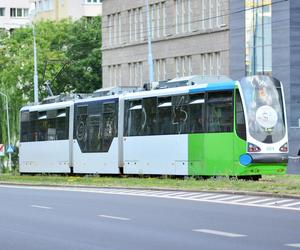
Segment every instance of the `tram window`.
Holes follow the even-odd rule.
[[[196,94],[190,95],[189,110],[190,131],[192,133],[199,133],[204,132],[204,105],[205,101],[204,97],[204,93],[198,93],[200,94]]]
[[[157,123],[156,119],[157,105],[157,99],[156,97],[153,97],[149,98],[144,98],[142,102],[142,111],[143,115],[142,124],[142,135],[153,135],[157,134],[157,130],[156,128]]]
[[[20,138],[21,142],[25,142],[29,141],[30,125],[29,111],[22,111],[21,114],[21,134]]]
[[[109,149],[113,139],[116,134],[117,129],[116,128],[116,115],[115,117],[116,111],[116,104],[114,103],[104,103],[103,106],[103,130],[102,145],[101,152],[107,152]]]
[[[29,115],[29,111],[22,111],[21,114],[21,122],[28,122],[30,120]]]
[[[158,125],[157,123],[158,129],[157,127],[158,134],[164,135],[165,134],[171,134],[172,132],[172,106],[171,97],[160,97],[162,98],[158,98],[158,104],[157,108],[158,114]]]
[[[74,129],[75,127],[76,134],[75,138],[77,138],[78,143],[82,151],[82,152],[86,152],[88,144],[87,143],[87,125],[88,107],[85,103],[85,105],[76,107],[76,121]]]
[[[212,133],[221,132],[232,132],[233,130],[233,113],[232,96],[232,92],[226,91],[228,92],[214,92],[208,93],[207,106],[207,123],[208,132],[214,132]]]
[[[57,110],[39,111],[41,112],[34,111],[27,114],[21,114],[21,142],[38,141],[57,140],[61,140],[68,139],[68,135],[69,123],[68,124],[69,116],[69,108]]]
[[[75,107],[76,117],[76,129],[73,131],[76,131],[76,137],[79,145],[82,152],[107,152],[109,149],[113,139],[117,134],[117,103],[113,102],[105,103],[99,102],[95,102],[85,103],[84,105]]]
[[[69,138],[69,108],[65,109],[61,109],[57,111],[56,126],[56,140],[64,140]]]
[[[246,140],[246,127],[245,122],[244,111],[240,94],[238,90],[236,92],[236,132],[239,137],[244,140]]]
[[[188,116],[188,107],[189,97],[186,95],[181,95],[177,96],[173,96],[172,101],[172,124],[174,128],[174,133],[177,134],[182,134],[187,133],[189,129]]]
[[[88,130],[86,131],[87,135],[87,147],[86,147],[88,152],[99,152],[101,148],[101,144],[102,132],[101,127],[102,123],[102,119],[101,115],[102,111],[102,104],[98,102],[93,102],[95,103],[89,103],[88,109],[88,113],[87,124]]]
[[[47,117],[45,121],[41,120],[40,123],[40,130],[43,134],[45,133],[41,131],[45,129],[46,129],[46,136],[43,135],[43,139],[45,136],[45,140],[51,141],[52,140],[56,140],[56,122],[57,110],[50,110],[52,111],[47,111]]]
[[[125,136],[139,136],[141,132],[142,122],[142,101],[140,100],[134,100],[132,101],[127,101],[125,107],[126,112],[125,119]]]
[[[29,141],[39,141],[39,136],[40,138],[39,134],[38,125],[38,112],[36,111],[32,112],[30,112],[30,129],[31,133],[29,139]]]

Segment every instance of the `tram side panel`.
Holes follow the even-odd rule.
[[[19,163],[20,173],[70,173],[69,162],[69,132],[68,134],[69,126],[69,107],[54,107],[53,105],[45,109],[44,107],[34,107],[35,110],[26,110],[21,112],[21,136],[20,140]]]
[[[188,135],[166,135],[164,136],[144,136],[124,137],[124,174],[134,174],[165,175],[188,175]]]
[[[69,162],[69,140],[60,140],[62,141],[51,142],[53,143],[43,142],[32,142],[20,143],[20,173],[70,173]]]
[[[73,172],[76,173],[113,174],[119,174],[118,149],[117,126],[118,128],[118,99],[114,98],[115,99],[93,100],[76,103],[74,110],[74,127],[73,150]]]

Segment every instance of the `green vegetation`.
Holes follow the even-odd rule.
[[[68,186],[72,185],[102,187],[119,187],[142,188],[153,188],[174,189],[200,191],[217,191],[240,192],[263,192],[280,195],[300,195],[300,176],[295,175],[277,176],[265,176],[259,181],[248,181],[225,178],[226,177],[217,178],[213,178],[205,180],[197,180],[193,178],[184,179],[158,178],[154,178],[120,177],[110,177],[88,176],[81,177],[77,176],[64,176],[48,175],[24,176],[4,174],[0,176],[0,183],[44,185],[51,185]]]
[[[55,96],[61,93],[90,93],[95,90],[101,88],[102,83],[101,58],[101,17],[96,17],[89,19],[83,18],[77,21],[65,20],[57,22],[51,21],[40,21],[35,23],[38,61],[39,92],[40,100],[48,95],[45,86],[45,81],[50,81],[52,90]],[[32,27],[29,26],[17,29],[10,35],[0,30],[0,91],[7,95],[9,100],[10,125],[12,144],[16,146],[19,136],[19,111],[22,106],[33,101],[33,74],[34,70],[33,51],[33,38]],[[0,112],[0,143],[7,143],[6,120],[5,112]],[[0,97],[0,110],[5,110],[5,102],[4,98]]]

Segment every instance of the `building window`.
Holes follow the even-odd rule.
[[[201,67],[200,74],[205,75],[220,75],[221,73],[221,59],[220,52],[212,52],[214,53],[209,53],[201,54]]]
[[[108,66],[109,85],[110,87],[119,86],[121,83],[121,64],[116,64],[118,65],[112,65]]]
[[[37,2],[37,8],[38,12],[47,11],[53,10],[54,6],[53,5],[53,0],[41,0]],[[62,1],[61,3],[63,4]]]
[[[10,8],[10,16],[13,17],[27,17],[28,15],[28,8]]]
[[[129,72],[129,85],[131,86],[142,85],[143,83],[143,63],[141,62],[133,62],[128,64]]]
[[[108,34],[109,46],[113,46],[114,45],[119,44],[122,42],[121,27],[122,23],[121,22],[121,12],[110,15],[107,16],[108,28]]]
[[[150,13],[151,31],[151,35],[152,39],[159,38],[163,36],[166,36],[166,3],[164,2],[160,2],[155,4],[150,5],[149,11]]]
[[[247,0],[245,3],[246,9],[245,14],[246,40],[245,62],[246,68],[246,75],[265,74],[271,75],[272,71],[272,17],[271,0]]]
[[[0,16],[5,16],[5,8],[0,8]]]
[[[191,30],[192,15],[191,0],[175,0],[174,5],[175,3],[175,14],[176,12],[175,21],[175,28],[176,34],[187,32],[190,32]]]
[[[226,1],[218,0],[201,0],[200,6],[201,12],[200,10],[201,16],[200,21],[200,25],[199,25],[202,30],[220,28],[226,26],[225,22],[225,18],[226,14],[228,11],[225,6]]]
[[[133,42],[135,42],[144,40],[144,36],[143,31],[144,31],[143,22],[143,9],[141,8],[136,8],[134,9],[128,10],[128,26],[129,32],[128,30],[129,36],[129,42],[135,41]]]
[[[155,81],[167,80],[166,79],[166,59],[158,59],[154,61],[154,69],[155,77],[154,75]]]
[[[175,57],[176,76],[176,77],[180,77],[185,76],[192,75],[192,56],[183,56],[179,57]]]
[[[112,26],[111,15],[109,15],[107,16],[108,28],[108,32],[109,46],[112,46]]]

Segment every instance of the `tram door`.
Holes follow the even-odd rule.
[[[208,92],[206,99],[206,131],[204,141],[204,161],[205,175],[232,175],[233,173],[233,126],[233,91],[219,91],[217,92]]]

